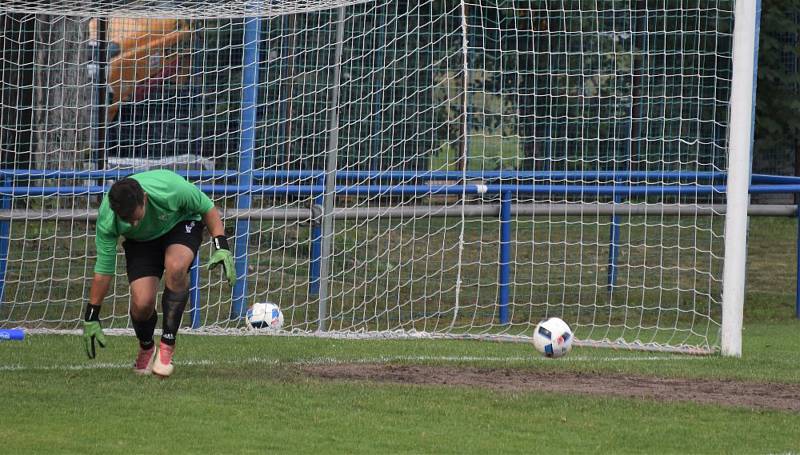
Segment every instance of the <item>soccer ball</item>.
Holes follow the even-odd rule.
[[[561,318],[552,317],[537,324],[533,338],[534,348],[545,356],[555,358],[564,356],[571,350],[573,339],[573,335],[569,326]]]
[[[283,314],[278,306],[268,301],[263,303],[256,303],[249,307],[246,313],[246,320],[248,327],[255,329],[264,329],[277,330],[282,328],[284,320]]]

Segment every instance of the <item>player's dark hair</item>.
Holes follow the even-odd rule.
[[[108,194],[110,206],[116,215],[125,220],[129,220],[138,207],[144,204],[144,191],[138,181],[132,178],[123,178],[113,184]]]

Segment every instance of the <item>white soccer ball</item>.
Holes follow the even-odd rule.
[[[556,317],[552,317],[537,324],[533,338],[534,348],[545,356],[555,358],[564,356],[571,350],[573,339],[573,334],[569,326],[561,319]]]
[[[273,303],[267,302],[255,303],[249,307],[246,313],[246,320],[248,327],[255,329],[262,329],[277,330],[282,328],[284,321],[284,317],[279,307]]]

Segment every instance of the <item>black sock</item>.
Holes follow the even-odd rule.
[[[154,308],[152,315],[147,319],[143,321],[137,321],[132,314],[130,315],[132,324],[136,335],[139,341],[140,347],[143,349],[150,349],[154,344],[153,335],[158,319],[157,313]]]
[[[177,293],[165,287],[162,297],[163,325],[163,332],[161,338],[161,342],[167,345],[174,345],[176,340],[176,336],[181,323],[182,316],[189,296],[188,290]]]

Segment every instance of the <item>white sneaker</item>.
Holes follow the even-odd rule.
[[[151,374],[152,369],[156,355],[156,350],[154,345],[149,349],[145,350],[140,347],[138,352],[133,371],[137,374],[142,375],[147,375]]]
[[[174,353],[174,346],[170,346],[160,342],[159,348],[154,358],[155,359],[152,366],[152,373],[163,378],[168,377],[174,372],[174,367],[172,364],[172,357]]]

